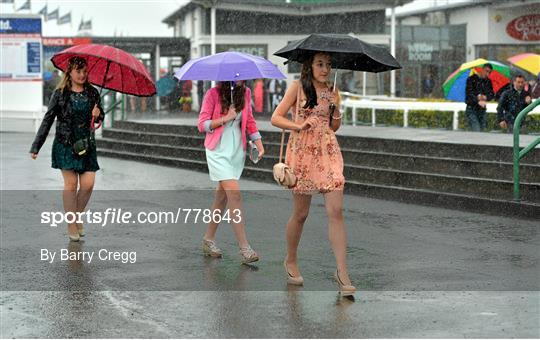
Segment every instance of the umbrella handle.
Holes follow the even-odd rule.
[[[235,81],[231,81],[230,84],[230,91],[231,101],[231,105],[234,105],[233,98],[234,82]]]
[[[100,128],[101,127],[103,122],[101,120],[98,124],[96,128],[95,125],[95,118],[96,117],[92,116],[91,125],[90,124],[91,128],[91,129],[95,131],[95,130]]]

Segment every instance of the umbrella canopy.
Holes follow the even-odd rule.
[[[160,96],[166,96],[173,92],[176,87],[177,87],[178,83],[173,77],[169,76],[165,76],[158,80],[156,84],[157,90],[157,95]]]
[[[536,76],[540,75],[540,55],[533,53],[523,53],[525,54],[520,54],[507,59],[510,63]]]
[[[465,101],[465,90],[468,77],[476,73],[484,64],[489,63],[493,66],[493,71],[490,73],[489,78],[491,80],[494,92],[495,94],[504,86],[509,83],[510,73],[510,68],[504,64],[494,61],[490,61],[480,58],[473,61],[462,64],[458,69],[451,74],[443,84],[443,88],[446,99],[462,102]]]
[[[317,52],[326,52],[331,55],[333,68],[361,71],[374,72],[381,72],[402,68],[395,58],[384,48],[367,43],[359,39],[349,35],[339,34],[312,34],[305,38],[294,41],[273,54],[292,61],[303,62]]]
[[[95,44],[85,44],[74,46],[55,54],[51,59],[54,66],[64,72],[67,68],[70,57],[78,56],[87,59],[88,69],[88,78],[89,82],[100,87],[136,96],[152,96],[157,93],[154,83],[144,65],[133,56],[127,52],[111,46]]]
[[[184,64],[179,70],[175,72],[175,77],[181,80],[199,80],[222,81],[230,81],[265,78],[270,78],[283,79],[287,77],[273,64],[269,61],[261,57],[238,52],[223,52],[209,56],[193,59]]]

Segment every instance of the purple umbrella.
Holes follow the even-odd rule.
[[[181,80],[198,80],[221,81],[232,81],[263,78],[270,78],[283,79],[287,77],[273,64],[264,58],[243,53],[237,52],[223,52],[209,56],[193,59],[184,64],[179,70],[175,72],[175,77]]]

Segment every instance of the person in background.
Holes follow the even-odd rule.
[[[530,84],[530,92],[532,99],[540,98],[540,72],[537,76],[537,78],[532,80]]]
[[[254,92],[253,90],[254,96],[254,109],[255,113],[261,113],[264,111],[263,108],[263,95],[264,87],[263,80],[258,78],[255,82],[254,87]]]
[[[491,64],[487,63],[475,74],[474,74],[467,79],[466,86],[466,96],[465,101],[467,105],[465,113],[468,119],[469,126],[472,131],[481,131],[485,130],[487,126],[486,113],[486,102],[494,99],[494,93],[491,81],[489,75],[493,69]]]
[[[204,81],[200,80],[198,80],[196,85],[197,87],[198,105],[199,109],[202,105],[203,99],[205,91],[204,90]]]
[[[276,98],[276,93],[279,82],[277,79],[271,79],[269,82],[268,87],[269,99],[270,107],[270,111],[273,112],[275,108],[279,103]]]
[[[499,124],[501,128],[507,130],[508,134],[513,132],[514,122],[517,116],[532,100],[529,92],[524,89],[525,83],[525,78],[521,75],[515,75],[513,79],[511,88],[504,92],[499,100],[497,110]]]
[[[434,81],[432,77],[431,73],[427,73],[424,79],[422,84],[423,86],[423,95],[430,98],[432,97],[432,93],[434,88]]]

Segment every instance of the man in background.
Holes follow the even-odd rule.
[[[498,119],[500,127],[509,133],[513,132],[514,123],[517,116],[532,100],[528,91],[524,90],[525,84],[525,78],[521,75],[514,76],[511,88],[502,93],[497,109]]]
[[[494,93],[491,81],[489,75],[493,69],[491,64],[488,63],[483,65],[483,66],[477,74],[474,74],[467,79],[466,88],[466,96],[465,101],[467,105],[465,113],[468,119],[469,126],[472,131],[481,131],[485,130],[487,125],[486,114],[486,102],[494,99]]]

